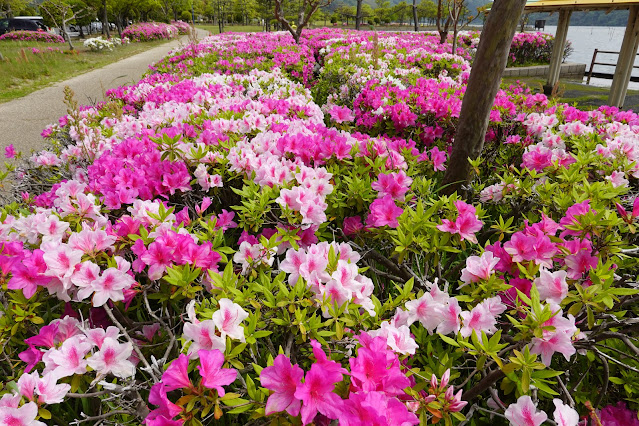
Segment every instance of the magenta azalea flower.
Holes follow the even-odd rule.
[[[205,387],[217,390],[220,397],[226,395],[223,386],[231,384],[237,378],[237,370],[222,368],[224,361],[224,356],[222,352],[216,349],[208,351],[206,350],[201,350],[198,352],[201,364],[201,365],[197,367],[203,379],[202,383]]]
[[[275,358],[273,366],[267,367],[263,369],[260,375],[260,380],[263,387],[275,392],[269,396],[266,405],[265,414],[267,415],[277,412],[285,411],[292,416],[300,415],[301,401],[295,397],[295,392],[297,388],[301,383],[304,373],[302,369],[296,364],[292,366],[289,358],[282,354]]]
[[[174,360],[161,377],[167,391],[183,388],[190,388],[193,386],[188,376],[188,371],[189,357],[184,354],[180,354],[178,358]]]
[[[397,206],[392,196],[391,195],[387,195],[382,198],[376,199],[370,206],[370,213],[367,220],[368,226],[379,227],[385,226],[387,225],[392,228],[396,228],[399,226],[397,218],[403,213],[403,209]]]
[[[304,402],[301,409],[302,420],[303,424],[308,424],[312,422],[318,412],[331,419],[337,419],[341,412],[343,402],[341,398],[333,392],[335,386],[334,375],[325,371],[320,364],[314,364],[306,375],[304,383],[299,385],[294,393],[294,397]]]

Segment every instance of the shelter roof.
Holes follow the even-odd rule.
[[[591,10],[605,10],[626,9],[634,5],[639,6],[639,0],[529,0],[525,7],[525,12],[552,12],[562,10],[584,11]]]

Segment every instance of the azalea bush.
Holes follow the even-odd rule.
[[[551,34],[540,32],[516,32],[511,45],[508,62],[508,66],[519,66],[542,65],[549,64],[551,58],[555,37]],[[461,33],[459,37],[461,43],[470,48],[476,48],[478,44],[480,36],[480,31],[470,31]],[[562,58],[564,61],[572,53],[573,49],[570,41],[567,41]]]
[[[472,163],[474,175],[462,194],[439,195],[470,70],[470,50],[453,56],[429,34],[383,34],[322,29],[307,31],[297,46],[288,34],[223,34],[183,48],[155,65],[140,82],[108,91],[108,100],[96,106],[79,106],[67,90],[69,113],[43,131],[52,148],[26,156],[6,147],[13,199],[7,198],[0,213],[1,333],[3,352],[0,418],[19,424],[97,423],[162,425],[241,424],[342,424],[347,425],[486,424],[497,419],[517,425],[539,425],[548,420],[567,426],[589,418],[592,422],[637,422],[639,351],[636,346],[639,201],[636,197],[639,172],[638,115],[609,107],[587,112],[532,93],[524,86],[505,87],[496,98],[483,155]]]
[[[50,33],[41,31],[30,31],[16,30],[18,31],[13,31],[0,35],[0,41],[32,41],[50,43],[65,43],[64,39],[60,36],[55,34]]]
[[[177,29],[179,34],[182,35],[186,35],[190,34],[191,30],[191,27],[189,23],[179,20],[177,21],[171,21],[171,25],[175,26]]]
[[[142,42],[175,38],[179,33],[179,29],[175,25],[155,22],[141,22],[143,23],[138,23],[127,26],[122,32],[122,38],[126,38],[133,42]]]
[[[112,40],[103,39],[101,36],[87,39],[83,42],[83,46],[93,51],[103,51],[107,50],[112,51],[115,46],[121,45],[121,42],[115,42]]]

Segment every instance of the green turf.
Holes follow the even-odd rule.
[[[84,48],[81,40],[75,40],[75,52],[70,51],[67,44],[14,41],[0,41],[0,53],[4,59],[0,61],[0,102],[6,102],[21,97],[53,83],[64,80],[91,70],[99,68],[165,43],[166,40],[141,43],[134,43],[116,48],[112,51],[92,52]],[[42,53],[33,53],[35,48]],[[48,48],[56,49],[51,52]]]

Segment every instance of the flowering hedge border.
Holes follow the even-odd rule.
[[[49,43],[65,43],[64,39],[58,35],[40,31],[24,31],[20,30],[6,33],[0,36],[0,41],[33,41]]]
[[[37,425],[50,418],[135,422],[150,425],[200,425],[225,416],[230,423],[268,422],[406,425],[471,420],[483,424],[500,415],[513,424],[540,425],[548,419],[567,426],[586,418],[633,423],[636,416],[634,370],[639,368],[633,325],[637,319],[637,238],[639,158],[639,115],[609,107],[586,112],[514,85],[499,91],[491,114],[485,149],[464,195],[438,196],[470,70],[468,50],[454,56],[430,34],[381,34],[324,29],[307,31],[298,46],[285,34],[223,34],[174,52],[136,84],[111,90],[105,103],[73,109],[43,133],[56,147],[33,154],[16,171],[16,203],[4,205],[0,216],[2,304],[0,330],[9,363],[0,365],[7,377],[0,401],[0,415]],[[19,155],[9,145],[6,157]]]
[[[179,29],[175,25],[155,22],[144,22],[142,23],[137,23],[126,27],[122,32],[122,37],[128,39],[133,42],[143,42],[156,40],[169,39],[177,37],[179,33]]]

